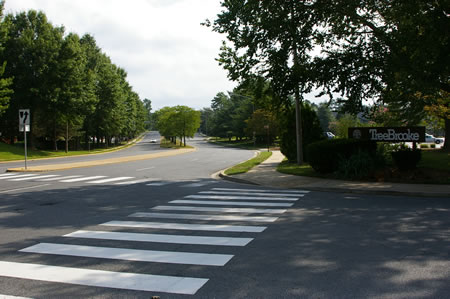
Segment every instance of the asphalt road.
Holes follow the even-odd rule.
[[[156,295],[162,298],[447,298],[450,293],[450,201],[446,199],[371,196],[317,192],[295,193],[255,186],[243,185],[212,179],[210,174],[252,157],[253,152],[210,145],[199,139],[190,141],[199,149],[195,152],[173,157],[40,174],[54,177],[14,177],[0,173],[0,294],[36,298],[149,298]]]

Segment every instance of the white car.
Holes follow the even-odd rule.
[[[157,140],[156,139],[152,139],[151,138],[150,143],[157,143]]]
[[[425,142],[428,143],[435,143],[437,144],[444,143],[445,138],[434,137],[433,135],[429,134],[426,133],[425,136]]]

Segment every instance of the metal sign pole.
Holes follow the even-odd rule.
[[[27,170],[27,142],[26,125],[24,128],[24,139],[25,155],[25,170]]]

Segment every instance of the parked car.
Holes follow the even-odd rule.
[[[425,142],[428,143],[435,143],[437,144],[444,143],[444,138],[434,137],[433,135],[429,134],[426,133],[425,136]]]
[[[335,135],[331,132],[324,132],[325,137],[329,138],[327,139],[331,139],[335,138]]]

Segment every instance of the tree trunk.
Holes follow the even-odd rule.
[[[445,142],[443,148],[444,151],[449,152],[450,152],[450,119],[448,118],[446,118],[445,121]]]

